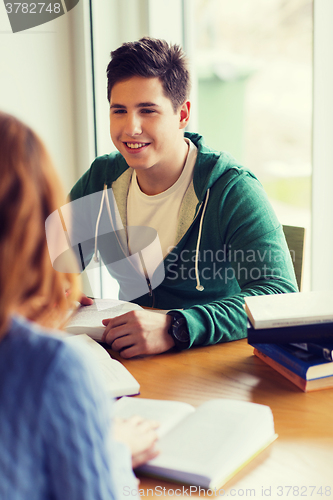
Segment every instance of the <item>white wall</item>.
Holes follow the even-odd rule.
[[[41,26],[14,34],[11,30],[4,3],[0,1],[0,109],[15,115],[32,127],[42,138],[50,152],[67,191],[79,176],[78,141],[76,131],[76,94],[81,92],[74,77],[74,67],[79,65],[76,59],[80,53],[73,59],[73,46],[78,29],[75,25],[74,18],[82,17],[84,2],[80,2],[71,12]],[[84,44],[78,43],[82,54]],[[85,141],[85,156],[89,156]],[[85,170],[89,167],[89,158],[87,158]]]

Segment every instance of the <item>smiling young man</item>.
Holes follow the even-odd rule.
[[[175,346],[180,349],[238,339],[246,336],[246,315],[243,308],[244,297],[249,295],[296,292],[297,288],[291,260],[281,226],[277,220],[260,183],[251,172],[241,166],[229,154],[212,150],[206,146],[202,137],[194,133],[184,132],[190,117],[190,78],[184,54],[179,46],[146,37],[136,42],[125,43],[112,53],[107,71],[111,138],[118,151],[98,158],[71,190],[71,199],[76,200],[103,192],[99,209],[83,215],[83,219],[89,219],[88,233],[97,235],[89,243],[85,242],[83,260],[86,266],[98,249],[109,270],[120,282],[120,298],[126,298],[126,292],[135,288],[135,272],[122,278],[118,265],[122,256],[134,268],[134,257],[138,256],[147,281],[144,292],[137,294],[133,301],[143,306],[170,310],[167,316],[146,310],[130,312],[112,319],[105,318],[104,340],[125,357],[161,353]],[[108,214],[117,238],[105,244],[99,221]],[[147,228],[157,233],[160,246],[151,245],[152,237]],[[117,219],[124,231],[124,237],[117,236]],[[112,211],[110,207],[110,189],[115,202]],[[108,255],[115,245],[117,258]],[[153,278],[162,270],[164,275],[158,280]],[[118,267],[107,265],[115,260]]]

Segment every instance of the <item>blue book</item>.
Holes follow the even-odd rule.
[[[252,346],[264,354],[306,380],[312,380],[333,375],[333,362],[325,360],[321,355],[301,349],[291,345],[283,344],[275,344],[251,343]]]

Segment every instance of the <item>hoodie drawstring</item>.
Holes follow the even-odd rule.
[[[104,200],[107,187],[105,183],[104,186],[101,200],[100,207],[96,223],[95,232],[95,242],[93,259],[95,262],[99,262],[98,251],[97,247],[98,235],[99,224],[102,211],[103,207]]]
[[[201,286],[198,268],[199,254],[200,241],[201,237],[203,221],[205,212],[209,197],[210,189],[208,189],[206,195],[206,197],[200,220],[199,229],[196,248],[195,261],[195,273],[197,285],[196,284],[196,289],[200,292],[204,290],[204,288],[202,284]]]
[[[104,198],[106,201],[107,210],[109,217],[109,218],[113,231],[115,234],[119,245],[125,256],[127,255],[126,251],[121,243],[121,242],[118,237],[117,232],[115,229],[112,216],[111,211],[110,205],[107,193],[107,189],[108,189],[106,184],[104,184],[104,186],[101,200],[100,207],[96,223],[95,232],[95,245],[93,258],[95,262],[99,262],[97,243],[98,243],[98,232],[100,220],[103,208]]]

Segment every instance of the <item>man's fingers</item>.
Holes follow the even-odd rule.
[[[111,320],[112,322],[112,327],[117,327],[126,324],[128,324],[133,316],[131,313],[135,311],[130,311],[130,312],[111,318],[107,318],[103,320],[103,324],[106,324],[105,321],[108,321],[108,324]]]
[[[134,357],[160,353],[168,350],[174,346],[174,341],[168,333],[168,326],[171,318],[160,314],[143,311],[131,311],[123,315],[111,319],[106,317],[103,323],[105,326],[105,330],[103,334],[102,341],[107,343],[125,359]]]
[[[142,353],[142,349],[140,349],[138,345],[132,345],[127,348],[123,348],[120,352],[120,356],[125,359],[128,359],[137,356],[143,355]]]
[[[107,318],[102,320],[103,325],[106,326],[106,327],[103,334],[102,341],[111,344],[115,338],[117,338],[119,331],[114,329],[113,322],[114,318]]]
[[[127,324],[126,314],[112,318],[106,318],[102,320],[102,322],[104,326],[108,326],[108,324],[110,328],[113,328]]]
[[[113,350],[119,351],[122,349],[129,347],[134,344],[130,336],[129,332],[123,331],[120,332],[113,329],[109,332],[107,326],[106,329],[103,335],[102,340],[104,342],[110,345]]]

